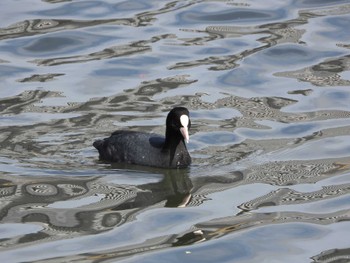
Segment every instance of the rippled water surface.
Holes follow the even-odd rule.
[[[350,4],[348,0],[265,0],[222,1],[218,0],[147,1],[28,0],[24,1],[2,0],[0,6],[0,207],[0,257],[3,262],[291,262],[350,262],[350,72]],[[163,133],[166,114],[174,106],[186,106],[191,112],[192,126],[189,150],[193,158],[192,167],[182,170],[169,170],[107,164],[99,161],[97,151],[91,146],[94,140],[108,136],[113,130],[126,129]]]

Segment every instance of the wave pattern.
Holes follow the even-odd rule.
[[[88,1],[46,0],[30,5],[16,6],[9,0],[5,0],[0,35],[0,133],[0,255],[5,262],[158,262],[163,261],[200,262],[208,258],[213,262],[260,262],[261,258],[284,262],[346,262],[349,258],[349,243],[346,230],[349,226],[350,160],[349,38],[350,6],[347,0],[329,1],[288,1],[284,3],[251,1],[121,1],[114,3],[107,1]],[[95,139],[107,136],[114,130],[123,128],[163,133],[165,116],[171,107],[180,105],[190,108],[192,121],[190,151],[194,161],[191,169],[174,171],[100,162],[91,144]]]

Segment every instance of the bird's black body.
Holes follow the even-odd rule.
[[[125,163],[149,166],[167,168],[183,168],[189,166],[191,162],[191,158],[187,150],[182,132],[179,130],[184,128],[179,118],[184,115],[189,116],[189,113],[187,109],[182,107],[176,107],[168,115],[166,123],[166,137],[156,134],[151,134],[143,132],[129,131],[123,130],[112,133],[110,137],[102,140],[98,140],[93,143],[93,146],[99,151],[100,159],[111,162]],[[188,126],[186,130],[190,128],[190,122],[188,117]]]

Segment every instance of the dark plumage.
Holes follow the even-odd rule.
[[[176,107],[171,110],[168,115],[166,121],[166,132],[165,137],[157,134],[152,134],[141,132],[122,130],[113,132],[110,137],[102,140],[98,140],[93,143],[93,146],[99,151],[100,159],[111,162],[125,163],[166,168],[184,168],[190,165],[191,159],[184,142],[189,140],[188,130],[190,129],[191,123],[189,117],[189,111],[183,107]]]

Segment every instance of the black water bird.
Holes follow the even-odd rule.
[[[185,140],[188,144],[189,138],[189,131],[191,124],[188,110],[183,107],[174,107],[168,114],[166,120],[166,130],[165,137],[157,134],[124,130],[114,131],[109,138],[95,141],[92,145],[99,151],[100,159],[111,162],[124,163],[165,168],[184,168],[190,165],[191,159],[186,147]]]

